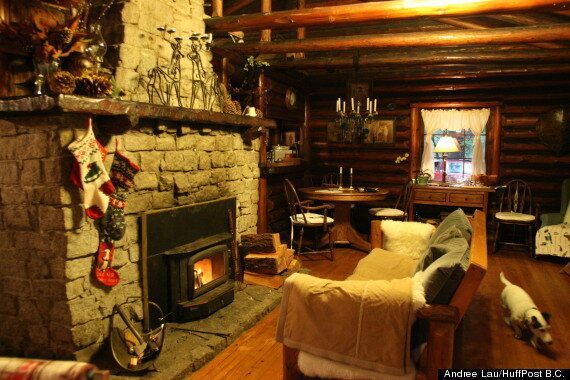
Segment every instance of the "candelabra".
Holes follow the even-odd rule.
[[[338,98],[336,104],[336,110],[337,116],[336,123],[339,129],[338,141],[345,143],[360,143],[364,142],[369,132],[368,124],[378,115],[377,108],[377,101],[376,99],[372,101],[368,98],[366,98],[366,110],[362,115],[360,110],[361,106],[360,101],[356,100],[356,108],[355,106],[355,98],[350,98],[350,110],[346,112],[346,102]]]

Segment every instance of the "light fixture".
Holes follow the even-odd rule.
[[[350,97],[350,107],[347,112],[346,102],[338,98],[336,104],[337,123],[339,127],[341,136],[340,137],[340,142],[360,143],[364,142],[369,131],[367,127],[374,117],[378,115],[377,108],[377,99],[370,100],[370,98],[366,98],[366,108],[362,114],[360,101]]]
[[[443,161],[443,165],[442,182],[445,183],[447,174],[446,171],[446,162],[448,153],[457,152],[461,150],[458,142],[456,138],[447,135],[443,135],[439,140],[434,150],[435,153],[442,153]]]

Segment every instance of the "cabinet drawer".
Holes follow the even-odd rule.
[[[449,197],[449,202],[452,203],[461,203],[465,204],[466,203],[476,205],[481,205],[483,204],[484,196],[481,194],[459,194],[455,193],[457,194],[450,194]]]
[[[437,192],[426,190],[417,190],[417,188],[414,192],[414,199],[420,201],[430,201],[445,202],[446,200],[446,195],[448,195],[444,192]]]

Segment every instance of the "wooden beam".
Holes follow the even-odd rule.
[[[230,5],[229,4],[225,10],[225,15],[229,15],[233,14],[254,2],[254,0],[239,0],[234,3]]]
[[[476,22],[464,20],[453,18],[442,18],[437,20],[445,24],[467,29],[481,30],[494,29]],[[563,45],[551,43],[545,42],[547,43],[534,43],[528,44],[538,47],[548,49],[552,49],[565,48],[565,46]],[[530,23],[519,23],[525,25],[536,25],[536,22]]]
[[[483,49],[465,49],[461,51],[443,50],[414,50],[360,55],[359,60],[359,67],[374,67],[410,65],[422,65],[456,63],[481,63],[504,62],[550,62],[570,60],[570,49],[542,50],[543,49],[502,51]],[[311,69],[349,68],[354,66],[354,60],[352,55],[310,58],[300,59],[289,59],[277,58],[267,60],[272,68],[289,69],[298,69],[302,70]]]
[[[519,80],[513,80],[509,81],[479,82],[473,83],[457,83],[435,84],[389,84],[385,85],[381,84],[375,84],[373,93],[410,93],[412,94],[421,92],[466,91],[495,90],[508,89],[535,88],[570,87],[570,80],[552,80],[548,81],[534,80],[529,81]]]
[[[222,17],[223,15],[223,0],[212,0],[212,17]]]
[[[261,11],[263,14],[270,13],[272,9],[272,1],[270,0],[261,0]],[[262,30],[261,31],[261,41],[264,42],[271,41],[272,33],[271,29],[264,29]]]
[[[255,30],[270,29],[292,29],[305,26],[353,24],[362,22],[393,19],[408,19],[433,16],[454,16],[521,11],[532,9],[562,10],[569,9],[570,0],[505,0],[501,1],[483,0],[472,0],[468,2],[461,0],[450,0],[445,3],[425,0],[390,0],[356,4],[311,8],[274,12],[267,14],[252,14],[226,17],[204,20],[209,31]]]
[[[426,33],[421,32],[393,34],[316,38],[301,40],[289,40],[267,43],[245,43],[241,44],[217,43],[216,45],[245,54],[260,53],[285,53],[293,51],[334,51],[342,50],[421,46],[449,46],[516,43],[521,43],[570,40],[570,25],[562,24],[547,24],[538,26],[503,28],[488,30],[455,30]]]

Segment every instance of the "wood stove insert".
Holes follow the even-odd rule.
[[[230,227],[235,225],[236,198],[226,198],[219,200],[142,214],[143,289],[143,305],[145,316],[149,316],[148,301],[157,303],[166,314],[170,313],[174,322],[183,322],[203,318],[232,302],[234,298],[234,275],[230,264],[233,260],[232,248],[233,234]],[[157,319],[151,315],[145,321]]]

